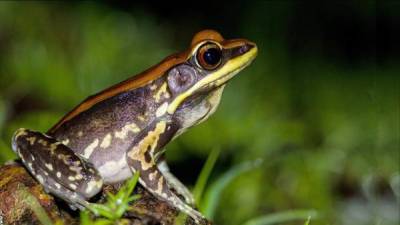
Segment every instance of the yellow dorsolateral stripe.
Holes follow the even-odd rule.
[[[255,57],[257,53],[257,47],[254,47],[249,51],[241,56],[236,57],[228,61],[223,67],[201,80],[185,92],[175,98],[168,107],[167,113],[171,114],[174,113],[176,109],[183,101],[197,90],[204,86],[213,82],[236,71],[236,70],[244,68],[244,66],[252,61]]]

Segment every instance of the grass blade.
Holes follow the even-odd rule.
[[[200,203],[202,195],[210,175],[213,168],[219,156],[220,152],[220,148],[214,148],[211,152],[206,161],[203,167],[195,185],[193,192],[194,198],[195,198],[195,202]]]
[[[316,218],[318,215],[316,210],[289,210],[291,211],[287,211],[269,214],[267,215],[252,219],[244,223],[243,225],[265,225],[278,224],[290,221],[297,220],[305,220],[310,221],[311,218]]]
[[[212,170],[213,169],[216,162],[220,153],[220,148],[214,148],[209,155],[203,167],[197,180],[194,188],[193,193],[195,200],[196,203],[200,203],[203,192],[204,189],[206,185]],[[187,219],[187,215],[181,212],[177,217],[174,222],[174,225],[183,225]]]
[[[36,216],[42,225],[52,225],[53,223],[49,216],[47,214],[44,208],[41,206],[36,197],[35,197],[31,194],[26,186],[21,186],[17,193],[19,195],[20,199],[23,199],[23,201],[33,212]]]
[[[240,175],[257,167],[261,165],[262,161],[260,158],[256,160],[242,163],[232,168],[224,174],[214,183],[210,187],[205,194],[200,206],[200,211],[208,218],[213,218],[215,212],[220,198],[221,194],[225,187],[227,187],[230,182]]]
[[[80,224],[83,225],[88,225],[92,224],[90,217],[89,212],[88,210],[83,210],[85,211],[81,211],[80,214]]]
[[[135,195],[131,196],[132,193],[138,181],[139,177],[139,172],[136,172],[133,177],[126,182],[115,195],[110,193],[107,194],[107,203],[101,204],[91,203],[87,208],[97,216],[101,216],[113,221],[116,221],[121,218],[129,206],[129,203],[140,198],[140,195]]]

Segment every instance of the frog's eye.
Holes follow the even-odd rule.
[[[198,49],[198,50],[196,58],[199,65],[203,68],[207,70],[211,70],[214,69],[220,65],[222,60],[222,53],[221,49],[217,44],[213,43],[207,43],[203,45]]]

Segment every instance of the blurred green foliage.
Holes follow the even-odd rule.
[[[399,187],[399,67],[390,60],[378,65],[373,53],[347,58],[333,40],[342,36],[323,36],[320,30],[342,15],[351,15],[356,18],[342,23],[360,23],[361,31],[376,16],[374,3],[359,5],[355,3],[321,5],[321,22],[307,17],[297,21],[290,18],[303,11],[302,15],[313,14],[308,5],[274,1],[255,1],[240,8],[224,8],[226,12],[236,12],[240,14],[217,18],[196,10],[196,16],[178,22],[169,16],[164,18],[157,10],[132,6],[122,9],[111,4],[78,1],[70,6],[63,3],[15,2],[0,2],[0,163],[15,157],[10,148],[10,139],[16,127],[24,127],[44,131],[51,127],[62,115],[87,96],[152,66],[168,55],[186,48],[190,42],[190,36],[205,26],[218,29],[226,38],[245,37],[257,43],[260,50],[257,60],[228,85],[217,113],[205,123],[191,130],[169,145],[167,155],[172,166],[176,163],[175,172],[185,174],[185,161],[205,160],[210,151],[216,147],[222,149],[210,182],[215,182],[220,175],[245,161],[263,159],[264,163],[258,168],[244,173],[231,181],[222,192],[215,216],[216,224],[239,224],[261,215],[295,209],[315,209],[320,217],[310,224],[399,224],[399,199],[394,193]],[[302,33],[289,32],[294,25],[309,29]],[[301,40],[300,49],[293,53],[292,40]],[[197,174],[188,174],[181,179],[190,182],[196,179]],[[353,44],[368,37],[355,37]],[[397,11],[389,10],[391,16]]]

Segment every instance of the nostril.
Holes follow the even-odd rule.
[[[243,54],[248,51],[248,47],[249,46],[245,45],[243,46],[239,49],[239,53],[240,55]]]
[[[248,52],[256,46],[255,44],[251,43],[246,43],[244,44],[231,49],[231,54],[230,54],[232,58],[242,55],[243,55]]]
[[[247,52],[252,48],[255,46],[250,44],[246,44],[242,46],[239,50],[239,54],[243,54]]]

